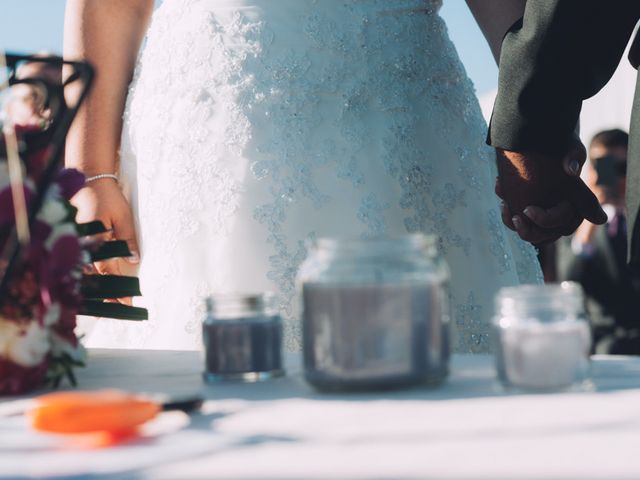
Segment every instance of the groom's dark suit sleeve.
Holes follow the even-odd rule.
[[[613,75],[640,15],[640,0],[528,0],[523,20],[516,23],[505,36],[500,59],[499,89],[489,129],[488,144],[513,151],[550,153],[562,151],[570,142],[578,120],[582,102],[599,91]]]

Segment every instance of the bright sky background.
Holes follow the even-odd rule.
[[[21,53],[30,53],[42,50],[60,52],[62,48],[63,21],[65,0],[0,0],[0,49],[15,51]],[[445,0],[441,13],[448,25],[451,37],[455,44],[479,95],[495,89],[497,82],[497,70],[483,36],[474,21],[464,0]]]

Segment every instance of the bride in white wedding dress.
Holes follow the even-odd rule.
[[[489,351],[489,324],[495,292],[502,286],[541,281],[534,250],[502,226],[494,185],[494,151],[484,143],[486,128],[473,90],[438,13],[440,0],[164,0],[146,29],[154,3],[150,0],[70,0],[66,9],[65,56],[89,58],[97,67],[98,81],[68,140],[67,163],[92,176],[119,173],[120,184],[108,176],[91,181],[75,200],[84,219],[98,218],[113,227],[114,237],[127,240],[142,253],[139,274],[150,321],[142,323],[98,322],[88,339],[88,345],[108,347],[196,348],[205,295],[221,291],[274,291],[279,295],[289,349],[299,349],[300,335],[293,302],[296,269],[306,255],[305,240],[323,236],[372,236],[422,231],[438,235],[440,248],[452,270],[453,350],[465,352]],[[496,54],[503,34],[522,12],[524,0],[469,1]],[[131,265],[116,262],[98,265],[98,270],[127,273]]]

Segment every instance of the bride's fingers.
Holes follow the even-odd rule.
[[[554,228],[542,228],[538,225],[534,223],[529,219],[526,219],[520,216],[514,216],[513,221],[517,228],[516,230],[520,238],[531,243],[536,247],[540,247],[554,242],[563,236],[571,235],[582,222],[582,218],[575,218],[565,225]]]
[[[95,270],[100,274],[105,275],[130,275],[130,272],[125,271],[123,267],[125,267],[125,262],[121,259],[112,259],[107,261],[97,262],[94,265]],[[105,303],[117,303],[132,306],[132,298],[105,299]]]
[[[88,275],[96,274],[99,273],[94,264],[85,264],[82,268],[82,273]]]
[[[552,236],[542,242],[532,244],[537,248],[543,247],[545,246],[553,243],[563,236],[563,235],[558,234],[553,236]]]
[[[569,202],[564,202],[553,207],[546,209],[536,206],[529,206],[524,209],[523,213],[536,225],[545,229],[565,228],[576,223],[578,219],[582,220],[573,207]]]
[[[501,212],[501,218],[504,225],[508,228],[513,231],[516,231],[516,228],[512,220],[513,216],[508,206],[503,202],[502,202],[500,206]]]
[[[524,240],[533,243],[536,237],[535,233],[531,225],[527,222],[519,215],[515,215],[512,219],[512,223],[514,224],[516,231],[522,240]]]
[[[102,275],[122,275],[122,273],[117,259],[112,259],[93,263],[97,272]]]
[[[497,177],[496,180],[495,184],[495,188],[494,188],[496,196],[500,197],[499,198],[503,199],[502,190],[499,177]]]
[[[125,259],[129,263],[136,266],[140,260],[140,256],[134,222],[133,218],[129,215],[125,215],[124,217],[114,222],[113,226],[115,239],[127,241],[131,256]]]
[[[540,245],[554,240],[558,238],[562,235],[557,229],[549,230],[540,228],[521,215],[515,215],[512,220],[516,228],[516,231],[521,239],[535,245]]]
[[[126,298],[122,298],[116,299],[116,301],[117,303],[129,306],[133,306],[133,299],[130,297],[124,297]]]
[[[133,298],[127,297],[129,298],[113,299],[108,299],[104,300],[105,303],[116,304],[120,304],[129,306],[133,306],[132,299]]]

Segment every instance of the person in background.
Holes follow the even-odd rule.
[[[9,118],[15,125],[39,127],[45,126],[52,114],[51,110],[45,104],[45,94],[42,87],[37,83],[23,83],[12,86],[3,109],[3,118]],[[51,64],[34,61],[23,64],[17,71],[16,76],[18,80],[34,80],[41,79],[52,85],[62,85],[62,69]],[[45,52],[39,56],[48,56]]]
[[[574,280],[581,284],[588,298],[588,307],[594,329],[594,352],[599,353],[622,354],[640,354],[640,274],[631,272],[626,264],[627,246],[627,224],[625,210],[625,192],[628,134],[621,129],[601,131],[593,137],[589,147],[590,167],[585,181],[597,197],[608,216],[608,222],[603,225],[595,225],[587,221],[583,222],[572,238],[558,242],[558,275],[560,280]]]

